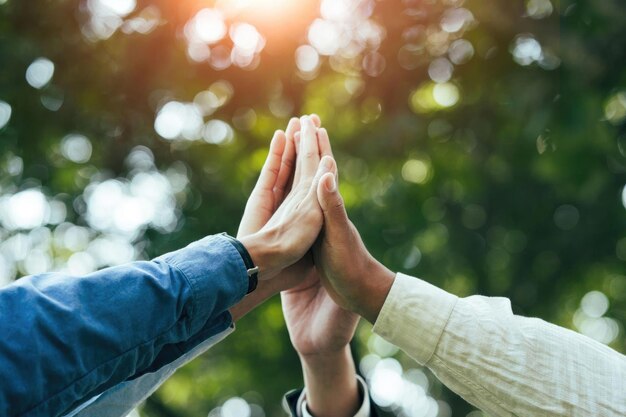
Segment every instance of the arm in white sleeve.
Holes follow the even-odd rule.
[[[459,298],[416,278],[398,274],[374,326],[375,332],[400,348],[419,363],[428,367],[447,386],[472,404],[493,415],[534,417],[553,416],[573,417],[594,416],[611,417],[626,416],[626,357],[604,345],[577,333],[534,318],[529,318],[513,315],[509,299],[477,296]]]

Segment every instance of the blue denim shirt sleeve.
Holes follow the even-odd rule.
[[[163,366],[154,372],[147,373],[135,379],[123,382],[82,404],[65,417],[125,417],[163,384],[178,369],[194,359],[222,340],[233,331],[235,327],[231,326],[219,333],[202,340],[195,346],[188,345],[190,349],[170,363]]]
[[[137,262],[122,266],[105,269],[83,277],[74,277],[61,274],[46,274],[23,278],[0,290],[0,403],[0,416],[60,416],[87,400],[122,382],[138,377],[169,362],[179,353],[190,349],[212,332],[219,333],[233,322],[227,310],[242,298],[247,291],[248,279],[244,263],[234,246],[224,236],[212,236],[149,262]]]

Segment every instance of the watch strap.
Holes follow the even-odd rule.
[[[240,241],[225,233],[223,234],[233,245],[239,253],[242,259],[247,270],[248,280],[248,287],[247,294],[248,294],[255,290],[258,284],[258,279],[259,267],[255,265],[249,253],[245,247]]]

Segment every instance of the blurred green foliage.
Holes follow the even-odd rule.
[[[317,112],[329,130],[341,173],[341,189],[351,216],[372,253],[390,268],[423,278],[461,296],[477,293],[511,298],[515,313],[538,317],[584,333],[624,353],[626,313],[626,69],[626,10],[619,0],[593,2],[533,0],[509,2],[490,0],[327,1],[321,10],[317,1],[282,2],[286,15],[259,0],[271,13],[228,12],[210,25],[204,26],[198,10],[224,7],[229,1],[187,0],[180,2],[160,0],[64,0],[31,2],[0,0],[0,239],[0,284],[26,274],[64,268],[79,272],[127,260],[153,257],[214,232],[235,233],[247,196],[257,176],[274,129],[284,128],[289,116]],[[147,401],[140,413],[152,417],[205,415],[231,397],[242,397],[270,416],[279,416],[281,394],[302,384],[298,360],[290,345],[278,299],[273,299],[240,322],[234,335],[180,371]],[[372,337],[369,324],[362,324],[353,346],[357,360],[370,353],[395,356],[406,370],[417,365]],[[429,376],[429,395],[440,402],[438,415],[465,416],[473,409]],[[237,23],[249,21],[259,31],[237,32]],[[103,215],[97,205],[112,195],[111,205]],[[106,257],[106,243],[126,250]],[[150,195],[150,184],[168,194]],[[334,25],[313,29],[321,20]]]

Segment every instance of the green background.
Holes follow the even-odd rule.
[[[319,57],[319,64],[308,73],[297,66],[296,49],[315,40],[308,27],[321,15],[318,1],[290,2],[286,15],[273,10],[266,16],[228,15],[227,28],[249,19],[266,41],[253,53],[251,65],[220,67],[219,61],[234,49],[232,35],[198,48],[213,57],[199,63],[190,56],[185,28],[198,10],[215,6],[212,1],[139,0],[130,13],[120,13],[109,32],[93,30],[98,1],[50,0],[0,0],[0,122],[10,116],[0,127],[0,284],[30,273],[67,268],[80,272],[132,259],[147,259],[222,230],[235,234],[247,196],[256,179],[274,129],[284,128],[290,116],[316,111],[329,131],[341,175],[341,188],[350,215],[371,252],[389,268],[418,276],[462,297],[473,294],[509,297],[516,314],[535,316],[589,335],[624,353],[626,313],[626,123],[626,10],[620,0],[587,1],[400,0],[361,1],[347,18],[331,53]],[[139,411],[142,416],[230,416],[236,407],[217,408],[231,397],[242,397],[251,405],[251,416],[280,416],[283,392],[302,385],[298,359],[290,345],[278,299],[273,299],[239,322],[236,333],[172,377]],[[362,323],[352,346],[357,360],[364,368],[382,358],[393,368],[402,365],[402,383],[425,386],[424,403],[410,411],[397,403],[389,408],[393,414],[412,416],[476,416],[481,415],[402,354],[372,335],[368,323]],[[167,140],[154,128],[160,109],[171,100],[182,103],[198,118],[198,92],[218,102],[199,116],[202,123],[219,121]],[[27,80],[27,68],[41,56],[53,62],[55,74],[36,89]],[[110,213],[97,211],[97,194],[106,198],[117,191]],[[25,221],[20,207],[36,210]],[[468,54],[454,57],[452,44]],[[448,92],[439,103],[432,91]]]

